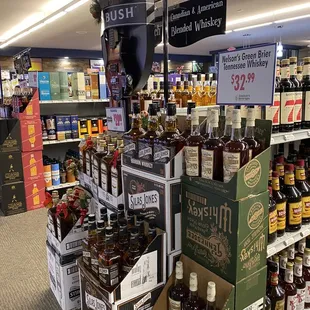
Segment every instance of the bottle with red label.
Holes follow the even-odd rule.
[[[310,249],[308,248],[307,247],[304,251],[303,262],[303,276],[306,284],[305,299],[305,309],[310,309]]]
[[[297,290],[297,297],[296,310],[304,310],[305,300],[305,296],[306,284],[305,280],[303,276],[303,261],[301,257],[295,257],[294,270],[294,282],[296,286]]]
[[[288,262],[286,266],[285,275],[285,279],[284,283],[283,288],[285,292],[285,309],[288,310],[294,310],[296,309],[297,299],[297,290],[296,285],[293,281],[293,263],[289,262]]]
[[[280,102],[281,100],[280,107],[280,132],[288,132],[293,131],[294,127],[294,115],[295,93],[295,89],[290,79],[290,63],[289,59],[283,59],[281,62],[281,80],[280,87],[281,95]]]
[[[310,57],[305,57],[303,60],[303,76],[302,80],[303,98],[303,103],[302,122],[302,128],[306,129],[310,128]]]

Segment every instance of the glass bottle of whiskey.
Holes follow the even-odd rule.
[[[192,95],[190,91],[189,90],[189,83],[188,81],[184,81],[184,89],[182,93],[182,107],[186,107],[189,101],[192,101]]]
[[[310,185],[307,183],[306,178],[305,167],[304,169],[305,164],[304,160],[297,160],[295,167],[296,187],[301,193],[302,195],[302,224],[306,224],[310,222]]]
[[[275,170],[278,174],[280,185],[280,189],[282,192],[284,185],[284,177],[285,173],[284,168],[284,156],[278,156],[275,160]]]
[[[95,151],[94,147],[94,143],[92,139],[89,139],[86,141],[87,147],[85,151],[85,171],[88,176],[92,177],[92,163],[91,159],[92,155]]]
[[[123,135],[124,145],[124,154],[134,158],[137,158],[138,150],[138,141],[139,137],[143,135],[145,131],[141,128],[142,124],[140,112],[140,107],[138,103],[134,103],[133,105],[131,129]]]
[[[201,75],[199,72],[197,75],[197,82],[195,88],[195,90],[192,96],[192,100],[196,103],[196,106],[200,106],[202,105],[201,88],[202,88]]]
[[[115,148],[114,144],[108,144],[108,151],[107,155],[102,158],[101,161],[100,167],[101,181],[101,188],[105,191],[109,193],[111,193],[111,167],[114,156],[114,152]]]
[[[119,222],[119,235],[117,247],[118,247],[120,254],[122,260],[123,258],[125,253],[128,249],[128,229],[127,224],[128,226],[127,220],[123,218]]]
[[[279,263],[279,282],[282,287],[283,282],[284,284],[285,278],[285,272],[288,260],[288,254],[286,250],[284,250],[280,252]]]
[[[232,118],[233,106],[227,106],[226,111],[225,120],[225,124],[224,133],[221,139],[225,144],[231,139],[232,127]]]
[[[89,214],[88,219],[88,236],[82,241],[83,255],[83,262],[85,267],[90,271],[91,271],[91,247],[96,243],[97,237],[97,233],[95,215],[93,214]]]
[[[209,122],[208,137],[209,137],[206,141],[202,147],[201,154],[201,178],[211,179],[223,182],[223,153],[224,143],[219,137],[219,111],[216,109],[212,109]]]
[[[267,291],[267,295],[270,299],[271,303],[271,309],[274,310],[284,310],[285,302],[285,293],[283,289],[280,286],[278,282],[278,274],[277,267],[271,264],[270,269],[271,274],[270,277],[270,285]]]
[[[305,298],[305,309],[310,309],[310,250],[309,248],[305,248],[303,259],[303,277],[306,283]]]
[[[213,72],[211,85],[210,92],[210,104],[212,105],[216,105],[217,89],[217,75],[218,74],[214,73]]]
[[[293,281],[294,276],[293,275],[293,263],[289,262],[288,262],[286,266],[284,283],[283,288],[285,292],[285,305],[286,305],[285,309],[296,309],[297,299],[297,289],[295,284]]]
[[[115,244],[113,237],[113,228],[109,226],[106,228],[105,241],[105,247],[103,252],[99,256],[99,281],[102,286],[106,289],[111,291],[119,284],[120,278],[120,254]]]
[[[124,204],[118,204],[117,209],[117,219],[119,223],[122,219],[125,219],[125,208]]]
[[[234,109],[232,115],[232,133],[230,141],[227,142],[224,148],[223,155],[223,165],[224,169],[223,178],[225,183],[229,182],[237,171],[246,164],[249,160],[249,148],[247,143],[242,140],[241,127],[241,117],[239,109]]]
[[[297,66],[297,73],[296,77],[299,82],[301,83],[303,75],[303,66]]]
[[[149,112],[148,129],[146,133],[142,135],[139,139],[138,147],[139,151],[138,155],[139,159],[145,160],[149,162],[153,162],[154,148],[154,140],[158,138],[159,137],[158,126],[158,119],[156,105],[152,104],[150,105],[149,106]]]
[[[294,168],[294,164],[286,164],[285,167],[285,178],[283,192],[286,196],[287,200],[286,207],[286,214],[287,218],[286,223],[287,223],[286,228],[287,231],[296,231],[301,228],[302,220],[302,209],[301,194],[299,190],[295,187]]]
[[[145,225],[144,216],[142,215],[137,215],[136,220],[135,228],[139,233],[138,239],[141,250],[143,252],[147,245],[147,238],[145,234]]]
[[[113,236],[115,244],[118,242],[119,236],[119,231],[118,218],[117,213],[111,213],[110,216],[110,226],[111,226],[113,230],[113,234],[114,234]]]
[[[189,295],[188,299],[184,301],[183,305],[182,310],[201,310],[205,309],[205,305],[199,297],[198,294],[198,278],[196,273],[192,272],[191,274],[190,272],[189,289]]]
[[[181,81],[177,81],[176,87],[175,98],[176,102],[176,106],[180,108],[183,106],[182,103],[182,96]]]
[[[129,230],[134,227],[135,227],[135,215],[133,210],[129,209],[127,212],[127,218],[128,226],[128,230]]]
[[[124,149],[123,147],[119,147],[117,151],[118,151],[118,154],[116,160],[114,156],[114,160],[112,161],[111,170],[111,194],[115,197],[117,197],[122,194],[122,188],[121,169],[121,155],[124,151]]]
[[[305,305],[305,293],[306,283],[303,277],[302,264],[302,258],[297,256],[296,258],[295,256],[294,269],[294,284],[296,285],[297,291],[297,297],[296,310],[303,310]]]
[[[202,104],[203,106],[207,106],[211,104],[210,89],[211,89],[210,84],[211,86],[210,81],[209,75],[207,72],[205,75],[204,89],[202,95]]]
[[[249,161],[260,153],[260,149],[261,147],[259,142],[255,137],[255,121],[254,108],[249,107],[247,111],[247,118],[246,122],[245,135],[243,139],[248,145],[249,147]]]
[[[106,149],[106,144],[105,140],[99,140],[97,148],[97,152],[95,153],[93,157],[92,170],[93,180],[96,185],[99,186],[101,185],[101,175],[100,171],[101,161],[102,158],[107,155]]]
[[[187,111],[186,122],[185,129],[181,134],[182,137],[186,139],[190,136],[191,132],[191,112],[195,107],[195,102],[189,101],[188,100],[187,107]]]
[[[148,233],[147,240],[147,244],[149,244],[155,239],[157,234],[156,230],[156,226],[155,222],[151,221],[150,223],[149,221]]]
[[[269,217],[268,234],[268,244],[270,244],[274,242],[276,240],[277,236],[277,214],[276,203],[272,195],[272,187],[269,187],[269,193],[270,191],[269,200],[269,214],[268,219]]]
[[[169,303],[168,309],[171,310],[181,310],[182,308],[182,303],[186,300],[187,300],[189,295],[189,291],[188,287],[184,284],[183,279],[183,263],[179,260],[176,264],[175,277],[175,281],[173,285],[169,288],[168,295],[168,305]]]
[[[213,281],[209,281],[208,284],[207,291],[206,306],[206,310],[216,310],[216,285]]]
[[[197,177],[201,175],[201,150],[205,140],[200,134],[199,117],[198,111],[196,108],[191,110],[191,134],[186,140],[184,149],[185,157],[185,174],[188,176],[197,176]]]
[[[102,219],[97,222],[97,239],[96,243],[92,246],[91,251],[91,270],[95,277],[99,279],[99,265],[98,261],[99,255],[103,250],[104,249],[105,231],[105,223]]]
[[[302,128],[305,129],[309,129],[310,127],[310,57],[306,57],[302,59],[304,64],[303,67],[303,73],[302,84],[303,98],[302,119]]]

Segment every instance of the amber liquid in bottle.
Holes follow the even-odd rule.
[[[186,139],[191,135],[191,110],[195,108],[195,103],[191,101],[188,101],[187,106],[187,111],[186,122],[185,129],[181,134],[180,136]]]
[[[98,260],[99,258],[99,254],[103,251],[104,247],[105,233],[105,224],[103,220],[99,220],[97,223],[97,239],[96,243],[92,246],[91,251],[91,270],[95,277],[99,278],[99,264]]]
[[[225,123],[224,133],[223,135],[221,138],[221,140],[226,144],[229,140],[230,142],[232,131],[232,116],[233,106],[229,106],[226,108]]]
[[[283,286],[283,288],[285,292],[285,309],[296,309],[297,297],[297,289],[295,284],[293,281],[293,263],[289,262],[288,262],[286,267],[285,274],[285,280]]]
[[[270,286],[268,289],[267,295],[270,299],[271,303],[271,309],[274,310],[284,310],[285,302],[285,293],[278,283],[278,275],[277,270],[272,269],[271,273]]]
[[[269,196],[269,219],[268,240],[268,244],[270,244],[274,242],[276,240],[277,236],[277,214],[276,203],[272,196],[272,188],[269,188],[270,195]]]
[[[113,192],[112,191],[111,184],[111,167],[114,156],[115,147],[114,144],[108,144],[108,152],[106,156],[105,156],[101,159],[100,170],[101,188],[105,191],[109,193]]]
[[[202,86],[201,81],[201,74],[198,73],[197,76],[197,82],[195,87],[195,91],[192,96],[192,100],[196,103],[196,106],[201,106],[202,104],[201,90]]]
[[[182,95],[183,97],[181,86],[181,82],[179,81],[177,81],[175,96],[176,104],[178,108],[179,108],[183,107],[182,102]]]
[[[201,153],[201,166],[202,164],[201,173],[201,178],[211,179],[223,182],[223,153],[224,143],[219,137],[219,111],[216,109],[212,109],[209,122],[209,137],[206,141],[202,148]]]
[[[303,261],[303,277],[305,281],[306,285],[305,296],[305,309],[310,309],[310,249],[308,248],[306,248],[304,252]]]
[[[101,161],[103,157],[107,155],[106,146],[106,141],[104,140],[99,140],[97,151],[94,155],[93,157],[92,170],[93,180],[96,185],[100,186],[101,184],[101,175],[100,171]]]
[[[296,285],[297,291],[297,297],[296,310],[302,310],[304,309],[305,301],[305,295],[306,283],[303,277],[302,264],[302,258],[300,257],[295,257],[294,270],[294,284]]]
[[[183,305],[182,310],[203,310],[205,309],[205,305],[203,301],[199,298],[198,293],[198,283],[197,274],[192,272],[191,274],[190,272],[189,289],[189,295],[188,299],[184,301]]]
[[[83,255],[83,259],[84,265],[90,272],[91,270],[91,250],[92,246],[96,243],[97,239],[96,223],[94,214],[91,214],[87,217],[89,218],[88,227],[88,234],[87,238],[83,239],[82,243]]]
[[[189,83],[190,82],[186,81],[184,83],[184,89],[182,93],[182,107],[186,107],[188,102],[188,101],[192,101],[192,95],[190,91],[189,90]]]

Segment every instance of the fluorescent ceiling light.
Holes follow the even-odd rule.
[[[69,57],[67,56],[65,56],[64,59],[69,59]]]
[[[295,20],[306,18],[309,18],[310,16],[310,14],[306,15],[305,15],[289,18],[275,21],[274,23],[282,23]]]
[[[42,7],[41,6],[41,10],[47,13],[48,15],[53,13],[72,2],[74,0],[52,0],[50,1]]]
[[[61,11],[61,12],[55,15],[44,21],[44,24],[48,24],[60,18],[66,14],[68,13],[64,11]]]
[[[268,22],[268,23],[259,24],[245,27],[232,30],[236,32],[238,31],[242,31],[243,30],[256,28],[270,25],[272,24],[272,22]]]
[[[47,24],[43,23],[40,23],[42,24],[39,24],[33,27],[29,30],[29,33],[31,33],[41,28]]]
[[[80,0],[80,1],[74,4],[66,9],[65,10],[66,12],[70,12],[75,9],[87,2],[90,0]]]

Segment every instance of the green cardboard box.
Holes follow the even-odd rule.
[[[67,100],[69,99],[69,95],[68,78],[68,73],[66,72],[59,72],[60,88],[60,99],[63,100]]]
[[[51,99],[54,100],[59,100],[61,99],[60,92],[60,79],[59,72],[50,72],[50,81],[51,95]]]

